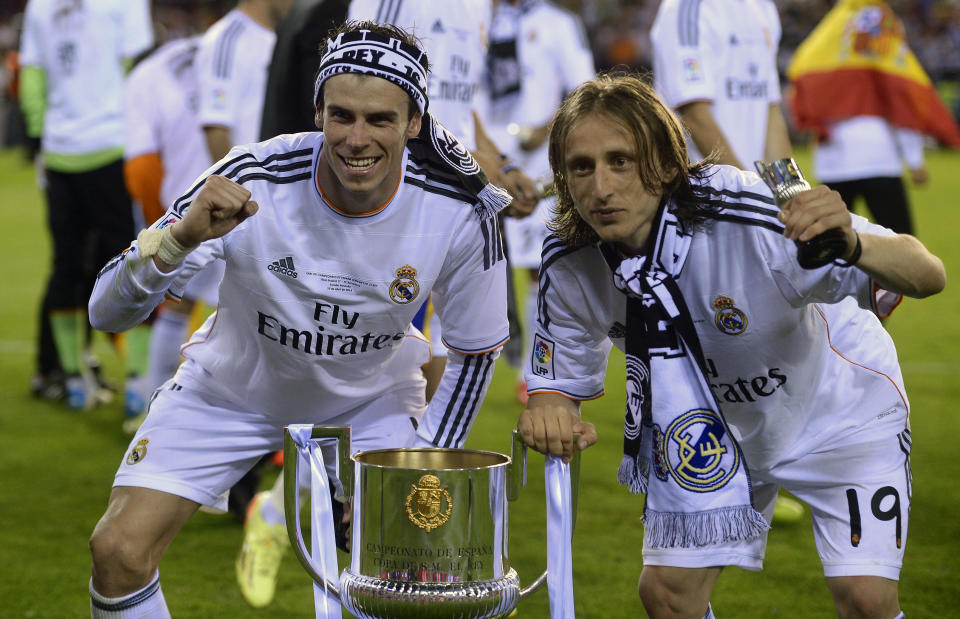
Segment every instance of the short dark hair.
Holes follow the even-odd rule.
[[[573,126],[586,115],[592,113],[603,114],[622,124],[634,138],[640,178],[645,189],[655,195],[672,195],[677,205],[677,214],[681,219],[694,220],[702,218],[702,208],[689,178],[704,175],[710,160],[689,164],[685,138],[680,121],[641,75],[616,72],[600,75],[576,88],[565,100],[554,117],[549,140],[549,158],[553,173],[557,199],[548,228],[570,246],[581,247],[599,241],[599,236],[580,216],[575,207],[565,175],[566,141]]]
[[[328,52],[327,45],[328,41],[334,41],[341,34],[363,30],[367,30],[384,37],[400,40],[402,44],[409,45],[421,51],[425,48],[421,41],[416,37],[402,28],[393,24],[381,23],[370,20],[349,20],[331,30],[320,45],[319,52],[321,58]],[[413,97],[408,95],[409,121],[420,110]],[[430,68],[427,54],[422,54],[421,60],[425,73],[429,74]],[[316,107],[323,109],[323,88],[322,86],[316,102]],[[319,66],[314,75],[315,81],[319,70]]]

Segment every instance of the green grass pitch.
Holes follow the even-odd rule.
[[[50,255],[43,199],[35,185],[33,169],[17,151],[0,153],[0,248],[5,273],[0,312],[0,617],[87,617],[88,535],[105,507],[112,476],[128,445],[120,427],[121,402],[86,413],[71,413],[64,407],[31,399],[27,385],[33,370],[37,306],[49,271]],[[886,324],[897,344],[912,407],[914,491],[906,559],[901,582],[901,605],[910,619],[960,616],[960,466],[958,460],[960,381],[960,296],[952,280],[943,294],[923,301],[906,300]],[[584,454],[579,513],[574,540],[574,577],[577,616],[591,618],[645,617],[635,592],[640,566],[642,500],[614,483],[622,435],[623,357],[615,353],[611,360],[605,397],[586,404],[584,415],[598,425],[602,441]],[[234,557],[242,538],[241,526],[229,518],[200,513],[181,532],[161,564],[162,586],[174,617],[311,617],[313,607],[310,581],[291,553],[285,560],[274,605],[259,612],[245,606],[234,582]],[[801,523],[773,528],[763,573],[729,569],[722,575],[712,602],[719,617],[830,617],[835,615],[815,550],[808,513]],[[929,153],[930,185],[910,191],[919,237],[946,263],[950,280],[960,268],[960,153]],[[528,486],[510,513],[510,557],[525,586],[545,568],[545,525],[541,457],[531,453]],[[515,371],[502,363],[467,446],[506,452],[519,409],[514,398]],[[546,591],[540,591],[521,602],[518,616],[539,619],[549,616]],[[121,379],[119,361],[103,339],[97,347],[113,379]],[[809,170],[809,155],[801,150],[797,159]]]

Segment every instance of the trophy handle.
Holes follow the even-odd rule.
[[[283,474],[285,515],[287,532],[292,546],[299,561],[316,582],[322,584],[328,593],[338,600],[340,599],[339,588],[325,579],[319,567],[314,562],[303,540],[300,522],[300,487],[298,483],[301,457],[300,452],[289,427],[285,427],[283,448],[284,462]],[[353,464],[350,458],[350,428],[346,426],[312,426],[311,439],[332,438],[337,440],[338,464],[338,475],[344,496],[352,498],[353,476]],[[330,496],[325,497],[313,497],[312,500],[330,501]]]
[[[515,428],[512,432],[511,457],[511,462],[508,469],[508,501],[512,502],[518,499],[522,488],[526,485],[527,461],[527,446],[518,432]],[[570,464],[572,525],[575,530],[578,507],[581,454],[580,450],[575,448]],[[528,587],[521,587],[518,601],[522,600],[543,586],[547,582],[548,573],[545,569]],[[574,435],[574,445],[576,445],[579,435]]]

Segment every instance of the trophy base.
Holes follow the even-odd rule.
[[[359,619],[483,619],[504,616],[515,608],[519,600],[519,576],[512,568],[500,579],[469,582],[410,582],[391,580],[357,574],[348,569],[344,570],[340,579],[340,595],[342,604]]]

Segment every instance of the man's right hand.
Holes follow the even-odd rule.
[[[550,393],[530,394],[527,408],[522,412],[517,425],[519,433],[528,446],[542,453],[563,457],[564,462],[569,462],[572,458],[574,447],[573,439],[575,435],[580,435],[575,448],[583,450],[597,442],[598,438],[594,424],[581,420],[579,413],[579,404],[560,395]]]
[[[250,200],[251,192],[241,185],[222,176],[212,175],[206,179],[203,186],[186,211],[184,218],[171,227],[171,233],[176,241],[188,248],[196,247],[206,240],[221,237],[232,230],[238,225],[258,211],[258,204]]]

